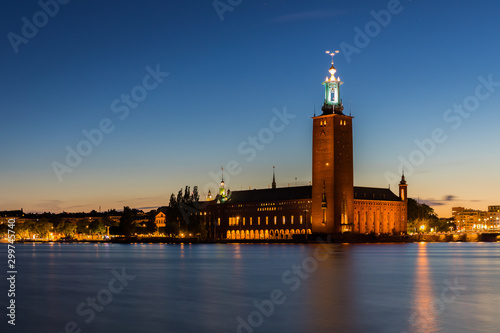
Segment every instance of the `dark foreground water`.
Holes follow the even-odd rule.
[[[16,327],[7,324],[6,246],[2,243],[0,297],[2,312],[1,332],[280,332],[498,332],[500,328],[500,243],[438,243],[434,244],[350,245],[147,245],[73,244],[17,244]]]

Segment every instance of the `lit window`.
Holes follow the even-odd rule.
[[[293,214],[291,217],[291,224],[293,224],[294,218]]]
[[[266,216],[266,225],[268,225],[268,216]]]
[[[274,223],[276,226],[277,222],[277,216],[274,216]]]
[[[258,218],[258,225],[260,225],[260,215]]]
[[[250,225],[252,225],[252,217],[250,217],[249,222]]]
[[[218,218],[218,225],[220,225],[220,218]]]
[[[245,217],[243,217],[242,224],[245,225]]]
[[[285,220],[285,216],[283,216],[282,219],[283,224],[285,224],[286,218]]]
[[[304,216],[300,215],[300,224],[304,223],[303,222],[303,217]]]

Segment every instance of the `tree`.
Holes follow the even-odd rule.
[[[8,236],[8,232],[9,228],[8,228],[7,224],[0,224],[0,237],[6,237]]]
[[[169,203],[169,207],[174,208],[177,204],[175,195],[172,193],[170,197]]]
[[[185,188],[183,200],[184,203],[189,203],[191,200],[190,186],[186,186]]]
[[[33,229],[34,233],[38,235],[39,238],[48,238],[48,237],[50,233],[53,229],[53,224],[49,222],[46,218],[42,218],[40,221],[35,224]]]
[[[440,222],[438,217],[433,208],[424,203],[419,203],[415,200],[410,198],[408,200],[408,226],[407,228],[408,232],[430,232],[432,228],[435,231],[446,231],[447,226],[443,226]]]
[[[167,225],[165,229],[167,233],[172,233],[176,229],[179,233],[179,229],[184,231],[197,229],[198,225],[197,222],[193,226],[189,226],[194,222],[196,222],[197,215],[199,212],[199,195],[198,186],[194,186],[192,194],[190,191],[190,186],[185,186],[184,192],[180,189],[176,196],[172,193],[169,201],[169,205],[166,209],[166,213]],[[176,228],[173,225],[168,223],[176,223]]]
[[[56,231],[62,234],[66,237],[73,237],[76,231],[77,226],[72,223],[68,221],[64,221],[64,222],[59,223],[56,229]]]
[[[93,234],[103,235],[105,234],[107,229],[106,228],[105,224],[101,220],[96,220],[92,221],[89,225],[89,229],[92,233]]]
[[[89,227],[88,223],[86,219],[79,219],[76,223],[76,233],[81,234],[88,234],[89,232],[88,226]]]
[[[125,206],[124,209],[123,214],[120,219],[120,223],[119,226],[122,234],[126,236],[129,236],[133,234],[135,230],[135,220],[134,215],[131,209],[127,206]]]
[[[113,220],[111,220],[108,216],[104,216],[100,218],[100,220],[104,226],[108,227],[117,226],[118,226],[118,223]]]
[[[159,212],[155,210],[151,210],[148,214],[148,221],[146,227],[146,231],[147,229],[148,233],[154,233],[157,231],[157,227],[155,221],[156,216]]]
[[[199,201],[199,197],[198,186],[194,186],[193,189],[193,191],[191,199],[192,202],[197,202]]]
[[[183,199],[182,188],[181,188],[178,193],[177,196],[176,200],[177,208],[183,201]]]
[[[172,235],[172,234],[175,235],[179,234],[180,230],[177,222],[167,222],[165,228],[165,234]]]
[[[32,230],[32,226],[34,222],[30,221],[26,221],[28,222],[20,223],[16,223],[14,229],[16,233],[16,239],[21,238],[21,239],[25,239],[30,238],[33,233]]]

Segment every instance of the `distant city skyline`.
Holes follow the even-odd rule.
[[[269,187],[275,165],[277,187],[309,184],[311,180],[312,115],[321,109],[324,91],[321,84],[332,61],[325,51],[340,50],[334,61],[338,76],[346,83],[341,87],[345,113],[354,115],[354,184],[393,189],[394,193],[403,168],[408,182],[408,196],[430,204],[442,218],[451,216],[451,207],[460,206],[477,209],[500,204],[498,168],[500,164],[499,141],[500,71],[497,58],[500,47],[495,41],[500,31],[497,16],[500,6],[497,2],[441,1],[437,3],[409,1],[380,1],[244,2],[231,6],[226,2],[166,3],[159,1],[86,3],[44,0],[1,3],[1,27],[4,38],[0,45],[0,58],[3,64],[0,86],[2,123],[0,157],[1,210],[69,212],[122,209],[124,205],[145,210],[168,204],[169,196],[185,186],[199,186],[202,199],[210,187],[215,192],[222,164],[227,185],[233,190]]]

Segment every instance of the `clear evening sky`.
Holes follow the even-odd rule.
[[[278,187],[311,182],[311,137],[314,108],[320,113],[324,80],[331,62],[325,51],[341,50],[334,63],[344,84],[341,91],[346,113],[354,115],[354,141],[355,185],[398,188],[393,174],[399,175],[404,163],[411,196],[430,203],[442,218],[451,215],[452,205],[486,210],[487,205],[500,204],[499,150],[500,98],[500,30],[498,1],[352,1],[249,1],[231,0],[211,1],[6,1],[1,2],[0,82],[1,113],[0,150],[0,210],[22,208],[27,212],[123,209],[123,205],[146,209],[168,204],[169,195],[187,185],[199,185],[203,198],[208,187],[214,191],[221,165],[226,168],[225,177],[230,189],[267,188],[272,182],[272,165],[276,166]],[[67,158],[68,148],[85,156]]]

